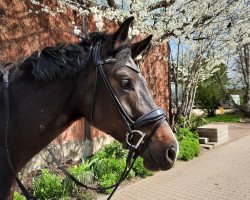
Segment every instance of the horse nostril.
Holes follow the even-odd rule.
[[[174,162],[176,158],[176,152],[174,146],[172,146],[167,150],[167,154],[166,157],[167,155],[167,160],[172,163],[174,163]]]

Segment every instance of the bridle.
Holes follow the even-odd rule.
[[[166,117],[165,113],[163,109],[159,108],[154,109],[147,113],[141,116],[134,121],[127,113],[115,93],[108,79],[103,70],[104,65],[111,63],[115,63],[118,61],[112,58],[104,59],[101,58],[101,43],[100,41],[93,45],[93,60],[96,67],[96,79],[95,83],[92,103],[91,110],[90,120],[92,125],[94,125],[94,121],[93,117],[94,115],[95,99],[96,88],[98,79],[98,73],[103,81],[109,93],[112,98],[119,115],[127,129],[126,138],[126,142],[130,150],[132,148],[134,152],[142,143],[144,147],[150,139],[154,134],[161,124],[165,121]],[[153,123],[157,123],[152,130],[150,135],[146,138],[146,134],[139,130],[143,126]],[[124,65],[136,73],[140,73],[139,69],[135,68],[128,62]],[[139,135],[140,137],[136,143],[137,144],[132,144],[131,141],[135,134]]]
[[[118,61],[112,58],[102,59],[101,56],[101,41],[100,41],[93,45],[93,60],[96,67],[96,78],[94,86],[94,90],[91,109],[90,120],[91,124],[94,125],[94,114],[95,100],[96,90],[98,78],[98,73],[103,81],[115,105],[117,111],[127,130],[126,137],[126,144],[129,149],[129,151],[126,162],[126,167],[123,174],[118,182],[114,186],[114,188],[108,199],[110,199],[120,184],[126,177],[131,169],[138,155],[144,151],[147,145],[151,138],[155,133],[161,124],[165,121],[166,117],[164,110],[160,108],[156,108],[145,114],[136,119],[136,121],[132,120],[123,107],[121,103],[115,93],[108,79],[103,70],[104,65],[111,63],[115,63]],[[147,135],[138,129],[151,123],[156,123],[153,128],[149,136],[145,137]],[[138,69],[131,66],[131,64],[127,62],[125,66],[129,68],[137,73],[141,73]],[[135,144],[131,144],[135,134],[140,136],[138,140]],[[141,151],[136,151],[141,144],[142,146]],[[125,172],[127,167],[129,169]]]
[[[141,152],[142,153],[144,151],[152,137],[160,126],[166,119],[165,113],[162,108],[157,108],[141,116],[134,121],[127,113],[120,102],[113,89],[108,79],[103,70],[103,66],[110,63],[115,63],[118,61],[112,58],[104,59],[101,58],[101,40],[90,46],[90,55],[92,54],[94,63],[96,68],[96,78],[94,86],[93,98],[92,103],[90,117],[90,123],[94,126],[94,116],[95,100],[98,77],[98,73],[103,81],[109,93],[112,98],[120,117],[126,127],[127,131],[126,136],[126,144],[129,148],[129,152],[126,161],[126,166],[123,173],[117,183],[111,186],[104,188],[96,188],[90,187],[80,182],[67,171],[60,163],[56,158],[54,154],[49,147],[46,148],[59,168],[64,172],[64,174],[78,185],[86,189],[99,190],[104,190],[114,188],[108,199],[110,199],[121,183],[127,176],[132,168],[134,163]],[[25,197],[29,200],[34,200],[35,198],[31,196],[27,190],[18,177],[12,163],[8,146],[8,140],[9,118],[9,103],[8,76],[9,72],[7,68],[6,70],[2,70],[3,75],[4,87],[5,109],[5,125],[4,129],[5,135],[5,144],[6,154],[10,168],[12,172],[17,183]],[[155,124],[150,134],[146,138],[146,134],[139,130],[141,127],[155,123]],[[126,63],[126,67],[129,67],[137,73],[139,73],[139,70],[133,67],[132,67],[130,63]],[[136,135],[140,135],[138,141],[133,145],[132,140]],[[139,146],[141,146],[140,151],[138,151]]]

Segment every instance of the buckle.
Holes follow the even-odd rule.
[[[138,130],[132,130],[132,131],[131,133],[127,132],[126,137],[126,141],[130,148],[131,147],[133,146],[136,150],[141,143],[142,143],[144,138],[146,134]],[[135,133],[140,135],[140,138],[135,145],[131,144],[130,141],[134,136]]]

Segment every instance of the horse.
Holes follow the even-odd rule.
[[[136,147],[135,152],[144,159],[144,166],[151,171],[168,170],[174,165],[178,152],[178,143],[164,115],[163,110],[157,107],[150,93],[145,80],[134,60],[137,56],[149,46],[152,35],[138,42],[132,43],[128,38],[129,27],[134,18],[130,17],[125,20],[113,34],[98,32],[87,34],[76,44],[62,44],[51,47],[46,47],[40,51],[35,52],[21,62],[14,64],[9,70],[9,85],[8,89],[9,95],[9,118],[8,137],[4,132],[6,123],[6,100],[4,100],[4,80],[0,81],[0,200],[12,199],[13,193],[12,189],[15,182],[14,175],[8,160],[8,153],[13,167],[17,174],[28,161],[71,125],[75,121],[84,117],[91,125],[108,134],[123,144],[127,149],[130,145]],[[8,152],[5,141],[7,136]],[[1,80],[5,74],[1,73]]]

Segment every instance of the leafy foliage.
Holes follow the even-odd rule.
[[[145,168],[143,164],[143,159],[140,157],[138,157],[134,164],[134,165],[132,169],[134,172],[136,177],[137,176],[143,177],[152,176],[153,174],[154,173],[150,171]]]
[[[124,170],[126,165],[126,160],[124,159],[120,159],[111,158],[107,159],[101,159],[96,162],[94,166],[94,170],[96,174],[98,181],[101,187],[110,186],[109,184],[111,183],[111,185],[116,183],[118,181],[122,174]],[[134,173],[132,170],[128,176],[128,178],[134,177]]]
[[[122,146],[119,142],[115,141],[105,146],[99,151],[94,155],[94,158],[102,159],[105,158],[115,158],[119,159],[125,157],[127,153],[127,152]]]
[[[211,82],[207,82],[209,83],[200,83],[197,89],[196,100],[196,104],[199,105],[200,108],[205,111],[205,113],[209,116],[214,116],[215,114],[215,110],[219,107],[220,103],[220,101],[223,97],[221,92],[219,88]]]
[[[208,124],[209,123],[203,116],[199,116],[194,114],[192,114],[190,118],[188,120],[186,119],[182,116],[180,116],[178,123],[179,124],[176,124],[174,128],[175,128],[176,132],[177,132],[182,128],[187,128],[191,130],[189,131],[196,131],[197,129],[197,127]]]
[[[112,185],[116,183],[119,179],[123,173],[126,165],[126,156],[128,151],[123,149],[121,144],[117,142],[114,142],[106,146],[99,151],[90,159],[83,160],[82,163],[68,168],[69,172],[76,178],[87,185],[97,185],[97,181],[100,187],[107,187]],[[33,179],[34,190],[34,194],[37,199],[56,199],[54,200],[61,199],[66,200],[73,196],[78,199],[94,199],[96,194],[94,192],[86,190],[76,186],[73,182],[66,177],[62,177],[51,171],[47,169],[43,169],[39,175]],[[135,163],[132,169],[127,177],[127,181],[128,180],[136,176],[145,177],[154,174],[145,169],[143,165],[143,158],[138,158]],[[15,195],[15,200],[23,200],[21,195],[17,192]],[[109,193],[113,190],[105,190],[103,192]]]
[[[22,195],[15,191],[14,194],[14,200],[26,200],[26,198]]]
[[[93,163],[96,160],[91,161],[87,160],[83,160],[81,164],[72,166],[68,169],[71,174],[79,181],[85,184],[89,185],[93,183],[94,183],[95,177],[94,172],[93,172],[91,167]],[[80,198],[81,195],[82,197],[84,193],[85,194],[89,193],[89,191],[82,191],[82,188],[80,188],[73,182],[67,178],[66,177],[63,181],[66,189],[71,193],[73,193]]]
[[[68,194],[69,194],[62,183],[62,181],[61,177],[57,176],[58,175],[52,173],[47,169],[43,169],[41,175],[35,178],[33,182],[34,186],[34,193],[37,199],[43,200],[52,199],[69,199]]]
[[[214,116],[215,114],[216,109],[220,106],[220,101],[221,101],[225,99],[225,95],[223,91],[221,83],[226,84],[227,84],[227,79],[228,81],[225,65],[220,65],[220,69],[215,73],[207,80],[199,83],[198,85],[195,102],[200,108],[204,110],[205,113],[209,116]]]
[[[193,159],[193,158],[198,156],[200,152],[200,150],[198,136],[197,132],[191,132],[190,129],[186,128],[180,128],[176,135],[179,142],[179,152],[178,159],[187,161]]]
[[[117,142],[114,142],[106,146],[100,151],[95,154],[94,159],[97,159],[95,163],[93,165],[93,170],[94,170],[99,183],[101,187],[107,187],[116,183],[119,179],[124,171],[126,164],[126,160],[127,150],[123,149],[121,144]],[[145,177],[151,175],[152,173],[145,169],[143,165],[143,160],[142,158],[138,158],[128,176],[127,179],[131,179],[133,177],[138,176]],[[109,192],[112,190],[108,190],[103,192]]]

